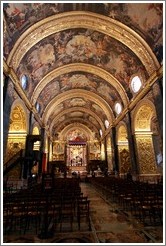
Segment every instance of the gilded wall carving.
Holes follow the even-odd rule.
[[[11,123],[10,126],[10,133],[13,132],[21,132],[25,133],[26,129],[26,122],[25,115],[23,110],[20,106],[16,106],[12,111],[10,118]]]
[[[25,138],[19,139],[21,138],[14,137],[16,138],[12,137],[14,138],[8,140],[7,149],[4,162],[5,163],[12,158],[15,154],[19,152],[20,150],[25,148]]]
[[[107,141],[106,139],[107,143],[106,145],[107,149],[106,147],[107,155],[108,170],[110,171],[113,170],[113,163],[112,158],[112,154],[111,139],[109,134],[107,137]]]
[[[54,142],[53,145],[53,161],[56,160],[60,161],[64,161],[65,156],[64,152],[65,154],[65,143],[58,141],[56,142]]]
[[[128,148],[128,146],[121,146],[117,149],[119,149],[119,157],[120,165],[119,170],[120,174],[123,174],[128,172],[128,171],[131,167],[130,158],[130,154]]]
[[[138,130],[142,130],[146,131],[145,130],[149,131],[150,129],[150,121],[153,114],[153,107],[152,109],[149,105],[145,105],[141,107],[137,113],[137,115],[135,119],[135,129]]]
[[[156,163],[155,159],[153,146],[152,139],[151,135],[148,136],[144,135],[137,135],[136,138],[137,147],[138,155],[138,160],[139,164],[140,174],[155,174],[157,170],[156,167]]]
[[[100,155],[101,151],[100,144],[99,142],[91,142],[89,148],[90,149],[89,152],[90,152],[89,155],[89,159],[92,160],[100,160]]]

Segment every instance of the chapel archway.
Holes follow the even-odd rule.
[[[122,175],[126,174],[131,168],[130,155],[129,150],[128,139],[126,126],[123,124],[119,126],[118,131],[117,143],[118,147],[119,163],[119,174]]]
[[[27,132],[27,119],[25,111],[23,107],[20,103],[15,103],[12,108],[10,116],[10,124],[8,137],[7,148],[5,158],[5,163],[20,151],[20,150],[25,149],[25,145]]]
[[[40,132],[38,126],[34,126],[32,131],[32,135],[40,135]],[[34,142],[33,150],[38,150],[39,152],[40,148],[40,141],[35,141],[37,142]]]
[[[141,102],[137,107],[136,112],[135,110],[134,125],[134,131],[136,143],[137,151],[137,158],[138,168],[139,174],[155,174],[157,173],[157,169],[155,155],[152,136],[153,134],[151,127],[152,125],[152,119],[155,114],[155,110],[153,104],[148,101],[144,101],[146,102]]]

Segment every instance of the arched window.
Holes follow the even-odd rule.
[[[133,77],[133,79],[131,81],[131,87],[134,93],[137,93],[140,89],[142,85],[142,81],[140,80],[139,76],[137,76]]]
[[[38,113],[39,111],[40,113],[40,105],[37,101],[35,106]]]
[[[105,127],[108,128],[109,126],[109,121],[107,120],[105,120]]]
[[[21,76],[21,85],[24,90],[27,88],[28,83],[28,79],[27,74],[26,76],[25,74]]]
[[[121,113],[122,109],[122,106],[118,101],[115,105],[115,112],[119,115]]]

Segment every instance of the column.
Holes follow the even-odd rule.
[[[163,134],[163,94],[162,83],[162,79],[159,80],[154,84],[152,88],[154,100],[154,103],[156,110],[157,117],[159,125],[160,131],[160,135],[162,138]]]
[[[32,118],[33,114],[32,111],[30,111],[29,116],[29,129],[28,134],[32,134]]]
[[[112,129],[111,135],[112,139],[112,143],[113,157],[113,169],[115,172],[119,172],[119,167],[118,152],[118,147],[116,141],[116,128],[114,127],[112,127],[111,131]]]
[[[5,158],[7,145],[8,135],[10,124],[10,119],[11,107],[13,102],[8,90],[9,86],[9,77],[7,76],[6,75],[4,79],[3,96],[3,156],[5,160]],[[13,87],[12,89],[14,90],[13,84],[12,86]]]
[[[107,166],[108,168],[108,158],[107,153],[108,155],[107,150],[107,139],[106,136],[104,140],[105,150],[105,166],[106,164],[105,168]]]
[[[44,162],[46,161],[45,158],[44,153],[45,155],[44,151],[44,147],[45,133],[45,128],[41,128],[41,138],[40,151],[40,155],[41,157],[39,163],[39,170],[38,168],[39,177],[42,173],[42,165],[43,165],[47,164]]]
[[[133,173],[136,174],[138,173],[138,168],[136,154],[136,148],[134,134],[132,134],[131,119],[131,115],[129,111],[128,112],[126,115],[127,119],[127,127],[128,141],[129,147],[130,157],[132,169]]]
[[[26,137],[25,151],[25,155],[23,169],[23,174],[22,172],[23,179],[25,179],[26,180],[30,174],[31,165],[33,161],[33,146],[34,142],[30,139],[30,136],[32,132],[32,117],[33,115],[31,110],[29,113],[29,126],[28,133]]]

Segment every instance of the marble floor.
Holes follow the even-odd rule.
[[[62,244],[62,243],[73,244],[87,243],[89,244],[93,243],[98,244],[104,243],[111,244],[113,243],[118,244],[129,243],[144,244],[159,244],[163,243],[163,228],[161,225],[151,226],[146,226],[142,224],[137,220],[131,216],[130,212],[124,212],[117,204],[105,199],[99,190],[97,190],[90,183],[82,182],[80,184],[82,193],[89,198],[90,202],[90,217],[91,229],[89,230],[88,224],[86,220],[81,222],[81,226],[79,231],[78,226],[76,219],[74,219],[73,224],[73,228],[71,232],[69,223],[64,223],[62,227],[61,232],[58,223],[52,227],[51,233],[46,236],[48,237],[42,238],[40,234],[36,234],[33,226],[24,234],[19,231],[15,230],[8,233],[3,237],[3,244],[13,244],[28,243],[33,244],[44,243],[53,244],[51,243]]]

